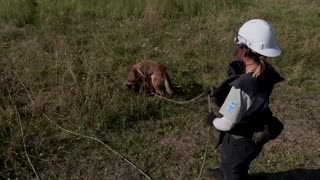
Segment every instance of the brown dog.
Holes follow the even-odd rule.
[[[145,60],[143,61],[132,66],[132,67],[129,73],[127,81],[127,87],[132,90],[136,92],[140,92],[141,89],[153,92],[163,97],[166,93],[170,95],[172,94],[172,86],[168,75],[164,66],[156,62],[149,60]]]

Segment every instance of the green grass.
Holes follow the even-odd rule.
[[[207,129],[204,123],[206,112],[206,98],[184,106],[177,105],[148,96],[137,96],[128,91],[124,85],[130,66],[145,58],[153,59],[165,65],[173,82],[181,88],[182,95],[171,97],[177,100],[191,99],[201,93],[205,87],[212,84],[217,85],[226,77],[226,66],[232,59],[232,34],[246,21],[253,18],[263,18],[269,21],[277,32],[277,38],[284,54],[278,58],[270,60],[287,80],[276,87],[271,100],[271,107],[275,114],[284,122],[286,129],[279,139],[267,144],[262,154],[252,165],[251,173],[267,173],[270,179],[303,179],[304,172],[309,179],[320,177],[319,173],[309,170],[319,167],[320,131],[319,97],[320,91],[319,51],[320,43],[320,5],[318,1],[301,0],[262,1],[254,0],[237,1],[217,0],[107,0],[0,0],[0,160],[0,179],[32,179],[34,175],[24,153],[18,118],[18,114],[21,118],[28,153],[41,179],[145,179],[138,171],[97,142],[77,137],[63,132],[45,119],[29,100],[27,92],[21,84],[19,78],[25,83],[40,110],[61,126],[79,133],[97,137],[131,160],[154,179],[196,179],[199,175],[207,140]],[[212,146],[217,137],[217,133],[212,130],[205,168],[218,165],[219,160],[218,151]]]

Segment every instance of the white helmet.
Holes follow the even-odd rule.
[[[246,44],[249,48],[258,53],[267,57],[275,57],[280,55],[281,54],[281,50],[277,44],[275,37],[275,33],[271,26],[266,21],[259,19],[253,19],[248,21],[244,24],[242,26],[239,30],[237,37],[237,43],[242,43]]]

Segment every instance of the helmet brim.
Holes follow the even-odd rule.
[[[258,53],[267,57],[276,57],[281,55],[281,50],[277,45],[276,47],[268,49],[256,50],[252,49]]]

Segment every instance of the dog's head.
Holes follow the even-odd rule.
[[[139,93],[140,88],[139,83],[135,81],[127,81],[126,84],[127,88],[137,93],[138,91]]]

